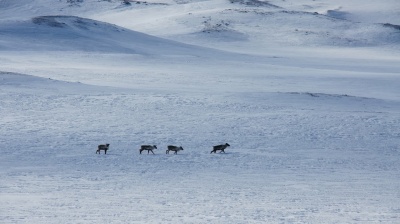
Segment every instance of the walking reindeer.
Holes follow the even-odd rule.
[[[97,153],[100,154],[100,151],[103,150],[104,150],[105,154],[106,154],[108,149],[109,149],[110,144],[106,143],[108,144],[104,144],[98,145],[98,149],[96,151],[96,155]]]
[[[148,151],[148,155],[150,151],[154,154],[153,149],[157,149],[157,146],[155,145],[141,145],[140,154],[142,154],[142,151],[146,150]]]
[[[174,154],[177,154],[178,151],[184,150],[180,145],[180,147],[169,145],[168,144],[168,149],[166,150],[166,154],[169,154],[170,151],[174,151]]]
[[[221,145],[213,146],[213,149],[210,154],[213,153],[217,153],[215,152],[220,151],[220,153],[222,152],[226,153],[225,152],[224,150],[228,147],[231,146],[227,143],[223,145]]]

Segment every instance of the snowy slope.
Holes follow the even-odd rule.
[[[131,1],[131,5],[115,0],[106,1],[92,0],[73,1],[31,0],[0,0],[0,223],[397,223],[400,218],[400,175],[400,76],[398,5],[395,0],[376,1],[308,0],[293,1],[223,0],[165,0]],[[158,145],[154,155],[139,154],[139,147],[144,144]],[[226,154],[210,154],[213,145],[230,143]],[[97,144],[111,143],[108,154],[95,155]],[[168,144],[184,147],[177,155],[165,154]]]
[[[399,11],[400,7],[395,0],[385,0],[381,2],[356,0],[352,1],[314,1],[310,0],[292,1],[226,0],[200,1],[161,0],[139,1],[131,1],[130,5],[123,4],[121,0],[104,1],[92,0],[69,1],[35,0],[23,1],[1,0],[0,5],[0,20],[28,20],[34,17],[49,15],[63,15],[84,17],[106,22],[160,37],[164,37],[193,44],[207,45],[227,50],[248,51],[254,52],[261,47],[265,51],[269,48],[276,46],[324,46],[395,47],[400,40],[397,26],[400,19]]]
[[[27,21],[17,22],[9,22],[0,24],[0,28],[3,34],[0,49],[7,51],[19,50],[28,51],[69,51],[112,52],[149,55],[154,54],[160,55],[199,54],[199,52],[208,53],[217,53],[210,49],[206,50],[200,47],[191,46],[172,41],[150,36],[145,34],[133,31],[127,30],[123,28],[102,22],[71,16],[39,16]]]
[[[367,5],[365,1],[313,1],[309,0],[295,1],[277,1],[238,0],[232,1],[219,0],[215,1],[169,1],[166,5],[134,6],[91,15],[90,17],[154,35],[177,39],[189,43],[209,45],[214,47],[233,50],[266,52],[269,48],[279,46],[347,46],[366,47],[379,46],[396,47],[399,40],[399,31],[383,24],[391,24],[396,25],[400,21],[399,6],[395,1],[390,0],[382,2],[369,1]],[[361,12],[368,15],[369,19],[364,19]],[[150,12],[157,10],[156,16]],[[338,16],[346,13],[347,17]]]
[[[1,74],[2,119],[1,130],[7,137],[2,139],[2,168],[1,197],[2,223],[103,222],[169,222],[212,223],[307,222],[348,222],[353,220],[394,223],[399,218],[397,193],[399,165],[398,154],[399,103],[351,96],[302,93],[221,93],[161,91],[117,90],[101,87],[91,87],[34,78],[13,74]],[[211,146],[226,141],[232,144],[226,155],[210,155]],[[156,155],[139,155],[138,149],[141,144],[157,144]],[[167,144],[182,145],[185,150],[177,155],[164,155]],[[105,142],[112,144],[108,155],[95,155],[96,144]]]

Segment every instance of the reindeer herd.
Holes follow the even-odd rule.
[[[150,152],[154,154],[153,149],[157,149],[157,146],[155,145],[141,145],[141,147],[139,150],[140,154],[142,154],[142,151],[148,150],[147,151],[149,155]],[[227,142],[226,144],[213,146],[213,150],[209,153],[215,153],[218,151],[225,153],[225,149],[230,146]],[[184,150],[181,146],[177,147],[179,146],[168,145],[166,152],[167,155],[171,151],[175,152],[173,153],[176,154],[180,151],[183,150]],[[109,148],[110,144],[100,144],[102,145],[98,145],[98,150],[97,148],[96,153],[100,154],[101,150],[103,150],[105,155],[106,153],[107,155],[107,151]]]

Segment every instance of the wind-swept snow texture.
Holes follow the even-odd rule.
[[[395,0],[376,1],[308,0],[295,1],[229,0],[151,0],[147,1],[51,0],[0,0],[0,223],[398,223],[400,219],[400,103],[399,5]],[[158,145],[155,154],[139,153],[140,145]],[[231,146],[222,153],[210,154],[213,146],[227,143]],[[166,154],[167,145],[181,146],[185,149],[177,154]],[[96,154],[97,145],[110,143],[107,153]]]

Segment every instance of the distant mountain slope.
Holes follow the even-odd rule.
[[[121,5],[122,0],[0,0],[0,20],[25,20],[34,17],[38,16],[51,15],[70,15],[84,17],[89,13],[98,13],[104,11],[108,11],[116,7]]]
[[[133,31],[107,23],[73,16],[40,16],[27,21],[0,23],[0,50],[35,51],[73,51],[111,52],[141,54],[144,55],[150,55],[154,54],[161,55],[191,55],[200,56],[209,53],[216,53],[213,50],[180,43]]]
[[[88,17],[118,25],[160,37],[177,40],[198,45],[206,45],[227,50],[233,45],[229,42],[234,42],[243,49],[250,47],[256,49],[267,49],[273,46],[329,46],[354,47],[397,46],[400,41],[399,31],[383,24],[396,25],[399,17],[396,13],[397,3],[391,0],[385,0],[382,4],[371,1],[367,2],[357,0],[349,2],[340,0],[330,1],[325,0],[315,1],[309,0],[289,1],[273,0],[269,1],[261,0],[214,0],[196,1],[192,0],[180,1],[171,1],[151,0],[144,4],[132,4],[128,6],[88,15]],[[381,15],[387,12],[389,16],[385,20]],[[156,2],[169,4],[155,5]],[[375,8],[383,11],[377,11]]]
[[[11,21],[20,21],[42,16],[55,15],[74,16],[88,18],[113,24],[126,28],[155,36],[179,41],[192,44],[228,50],[237,47],[243,49],[267,49],[274,46],[315,46],[370,47],[380,46],[398,47],[400,41],[399,22],[400,17],[398,13],[400,6],[396,0],[385,0],[381,2],[356,0],[352,1],[338,0],[300,0],[296,1],[268,0],[150,0],[144,1],[122,0],[0,0],[0,24]],[[85,42],[82,35],[82,46],[78,48],[88,48],[92,45],[110,51],[110,45],[116,51],[126,51],[132,52],[132,48],[120,43],[103,42],[104,38],[97,44]],[[0,28],[0,33],[7,33],[9,29],[4,29],[4,24]],[[235,42],[234,46],[226,42]],[[71,42],[66,40],[66,44]]]

